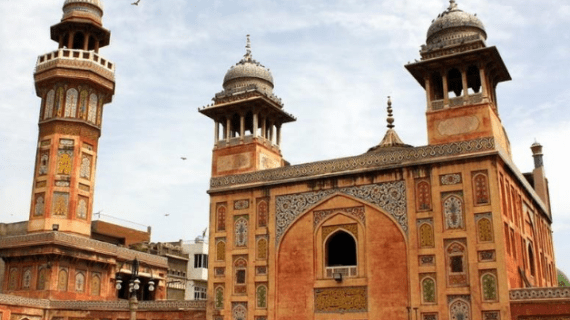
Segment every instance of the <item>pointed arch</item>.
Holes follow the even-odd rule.
[[[435,245],[434,237],[434,233],[432,225],[428,223],[424,223],[420,225],[419,232],[419,236],[420,248],[433,248]]]
[[[262,201],[261,199],[257,205],[257,227],[260,228],[265,227],[267,226],[268,214],[268,205],[267,200],[263,199]]]
[[[216,243],[216,260],[219,261],[225,261],[226,251],[226,244],[225,240],[221,239],[218,239]]]
[[[466,300],[460,299],[454,299],[450,304],[449,308],[450,316],[450,320],[470,320],[471,318],[470,309],[470,305]]]
[[[96,123],[97,109],[97,103],[98,99],[96,94],[94,93],[92,93],[89,97],[89,103],[88,116],[87,120],[90,122],[94,124]]]
[[[430,275],[423,278],[421,284],[421,291],[422,303],[425,304],[431,304],[436,303],[436,281],[434,277]]]
[[[92,296],[100,296],[101,290],[101,277],[99,274],[95,273],[93,274],[92,274],[90,286],[90,291]]]
[[[53,89],[49,91],[47,95],[45,108],[44,113],[44,120],[51,118],[53,116],[53,112],[55,99],[55,89],[54,91]]]
[[[256,291],[256,307],[259,309],[266,309],[267,307],[267,287],[265,284],[261,284],[257,286]]]
[[[463,201],[457,194],[452,194],[443,199],[443,212],[445,220],[445,229],[465,229],[464,216],[464,210]]]
[[[248,238],[248,220],[244,217],[239,217],[241,218],[237,218],[234,224],[235,242],[235,246],[238,247],[245,247],[247,246]]]
[[[217,209],[216,215],[217,217],[217,231],[225,231],[226,229],[226,206],[224,205],[219,205]]]
[[[491,220],[487,218],[482,218],[477,222],[477,226],[479,237],[479,242],[492,242],[493,240],[493,232]]]
[[[486,171],[482,172],[474,173],[473,177],[473,181],[474,199],[475,205],[482,205],[490,203],[490,196],[488,186],[488,180]]]
[[[217,286],[215,290],[215,308],[219,310],[224,308],[224,290],[223,286]]]
[[[497,284],[497,278],[494,272],[486,272],[481,275],[481,285],[482,297],[484,301],[498,301]]]
[[[66,98],[65,111],[64,116],[67,117],[72,117],[72,118],[76,117],[76,113],[78,96],[78,92],[75,88],[71,88],[67,90]]]

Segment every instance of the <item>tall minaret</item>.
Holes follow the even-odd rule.
[[[110,32],[102,27],[103,6],[100,0],[66,0],[63,6],[63,16],[60,23],[51,27],[51,39],[59,43],[58,50],[42,55],[38,58],[34,75],[36,92],[41,101],[39,120],[39,133],[28,232],[38,232],[56,229],[60,231],[89,236],[95,181],[95,171],[98,147],[98,140],[101,134],[102,116],[104,104],[111,102],[115,87],[114,64],[99,55],[99,48],[109,45]]]

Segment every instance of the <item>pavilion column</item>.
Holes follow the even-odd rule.
[[[427,110],[431,110],[432,109],[431,102],[431,85],[429,77],[427,77],[424,79],[425,83],[426,96],[427,106]]]
[[[63,40],[64,40],[64,36],[61,34],[60,33],[58,44],[59,49],[62,49],[64,45]]]
[[[483,102],[484,101],[488,102],[489,96],[488,86],[485,69],[484,66],[480,66],[479,69],[480,73],[481,91],[482,91],[481,94],[483,98]]]
[[[220,125],[219,121],[215,120],[215,142],[216,146],[219,140],[219,125]]]
[[[467,74],[467,70],[465,69],[463,69],[461,70],[462,80],[463,93],[462,95],[464,99],[463,103],[464,105],[467,101],[466,97],[468,96],[468,85]]]
[[[255,139],[257,137],[258,131],[258,114],[257,112],[253,114],[253,138]]]
[[[267,119],[264,115],[263,117],[262,124],[262,137],[266,139],[267,139]]]
[[[278,147],[279,146],[281,145],[281,124],[278,124],[276,127],[277,131],[276,132],[276,141],[277,139],[276,143]]]
[[[444,108],[449,108],[449,96],[448,87],[447,72],[445,72],[442,77],[443,88],[444,102]]]
[[[240,141],[243,143],[245,131],[245,116],[244,114],[240,114]]]
[[[274,125],[272,121],[270,121],[269,128],[269,140],[271,144],[273,143],[274,133]]]
[[[68,49],[72,49],[73,47],[73,42],[75,33],[74,32],[70,32],[69,35],[67,47]]]
[[[96,39],[95,41],[95,45],[94,50],[97,54],[98,53],[100,44],[99,42],[100,41]]]
[[[230,118],[227,118],[226,121],[226,140],[228,144],[229,144],[231,136],[231,122]]]
[[[87,32],[84,37],[83,50],[86,51],[88,50],[88,45],[90,36]]]

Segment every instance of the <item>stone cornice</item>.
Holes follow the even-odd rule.
[[[166,258],[121,247],[111,244],[79,236],[58,232],[46,232],[42,233],[36,233],[18,236],[0,237],[0,250],[5,249],[15,249],[23,247],[53,245],[59,245],[67,247],[72,247],[81,250],[93,251],[102,254],[114,256],[119,260],[132,260],[136,257],[140,261],[153,266],[167,268],[167,260]]]
[[[12,295],[0,294],[0,305],[8,305],[24,307],[32,307],[45,309],[66,310],[79,310],[83,311],[100,310],[111,311],[109,310],[120,311],[129,311],[129,303],[127,300],[107,301],[64,301],[28,298]],[[138,307],[138,311],[170,311],[193,310],[205,310],[206,305],[206,301],[182,301],[161,300],[157,301],[140,301]]]
[[[542,300],[563,299],[570,300],[570,288],[566,287],[546,287],[542,288],[534,288],[514,289],[509,291],[510,302],[525,302],[537,300]]]
[[[454,159],[460,156],[484,154],[486,152],[497,152],[494,138],[489,137],[467,141],[438,145],[431,145],[419,147],[407,148],[370,153],[357,156],[309,163],[248,173],[212,178],[210,182],[210,188],[209,193],[213,193],[248,187],[254,187],[277,183],[294,182],[332,176],[370,171],[437,161]]]

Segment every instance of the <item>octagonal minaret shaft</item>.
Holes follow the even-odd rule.
[[[104,104],[111,102],[115,87],[114,64],[98,54],[99,49],[109,44],[110,32],[102,27],[103,8],[100,0],[66,0],[63,7],[63,16],[60,23],[51,27],[51,39],[59,43],[58,50],[43,55],[38,58],[34,75],[36,92],[41,99],[39,122],[39,133],[28,232],[48,231],[54,229],[61,231],[90,236],[91,217],[95,183],[95,171]]]

